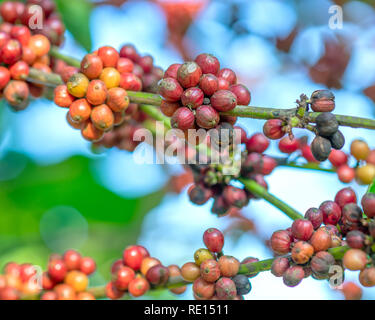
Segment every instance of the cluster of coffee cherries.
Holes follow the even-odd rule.
[[[260,260],[252,257],[245,258],[241,263],[235,257],[223,254],[222,249],[224,245],[224,236],[220,230],[213,228],[209,228],[204,232],[203,241],[206,247],[198,249],[194,254],[194,262],[187,262],[181,268],[181,273],[184,280],[189,282],[193,282],[193,291],[195,299],[200,300],[242,300],[244,295],[248,294],[251,290],[251,285],[248,277],[243,274],[239,274],[241,264],[252,263]]]
[[[210,198],[214,198],[214,202],[211,209],[212,213],[222,216],[228,214],[233,210],[245,207],[251,199],[256,197],[245,189],[231,185],[231,180],[239,176],[253,180],[268,190],[268,185],[263,176],[269,175],[277,165],[277,161],[273,158],[263,154],[270,145],[270,141],[261,133],[256,133],[249,137],[241,127],[236,126],[234,129],[238,129],[241,133],[241,143],[246,146],[245,150],[241,152],[241,167],[237,175],[226,175],[224,174],[222,165],[208,164],[190,164],[194,178],[194,184],[189,188],[188,192],[190,200],[195,204],[202,205],[208,202]],[[216,128],[234,128],[228,123],[222,123]]]
[[[372,220],[366,220],[364,214],[370,219],[375,216],[375,194],[366,194],[361,200],[362,208],[357,204],[357,196],[351,188],[343,188],[336,195],[334,201],[324,201],[319,208],[311,208],[306,211],[304,219],[296,219],[290,228],[274,232],[270,241],[271,247],[276,255],[285,255],[291,253],[291,255],[276,258],[272,266],[272,272],[275,276],[282,277],[285,284],[292,287],[298,285],[302,279],[311,275],[316,279],[326,279],[330,276],[329,271],[333,265],[341,265],[340,261],[336,261],[328,249],[347,244],[351,249],[346,252],[342,261],[342,267],[351,270],[363,270],[366,276],[368,272],[366,266],[372,262],[367,256],[371,256],[371,232]],[[371,273],[375,269],[369,268]],[[360,279],[361,284],[365,282]]]
[[[133,245],[126,248],[123,252],[123,257],[113,263],[111,269],[112,279],[106,286],[106,296],[110,299],[119,299],[127,293],[134,297],[139,297],[147,293],[148,290],[153,287],[162,286],[166,285],[169,280],[181,276],[180,268],[176,265],[171,265],[167,267],[163,266],[161,262],[157,258],[151,257],[147,249],[139,245]],[[186,286],[169,289],[173,294],[183,294],[186,290]]]
[[[203,53],[197,56],[194,61],[189,61],[182,64],[173,64],[164,72],[164,77],[159,83],[159,93],[162,97],[161,110],[166,116],[171,117],[171,124],[173,128],[184,130],[198,128],[209,129],[214,128],[221,122],[230,122],[235,123],[236,119],[232,117],[220,116],[219,112],[229,111],[233,109],[238,105],[249,105],[251,97],[249,90],[243,84],[237,84],[237,77],[234,71],[228,68],[224,68],[220,69],[220,62],[215,56]]]
[[[23,110],[29,105],[29,96],[38,97],[42,95],[44,90],[44,86],[34,83],[25,82],[30,72],[30,67],[49,73],[51,72],[51,61],[48,55],[51,45],[52,33],[57,34],[62,36],[64,32],[64,27],[60,19],[54,12],[54,4],[52,0],[34,1],[29,0],[26,4],[19,2],[5,2],[0,5],[0,14],[3,21],[0,25],[0,90],[1,94],[12,108],[17,111]],[[36,4],[40,5],[45,18],[41,29],[29,29],[29,21],[33,15],[28,11],[29,7]]]
[[[0,300],[17,300],[26,298],[34,299],[39,297],[42,300],[95,300],[95,296],[87,291],[89,281],[88,276],[92,274],[96,269],[95,261],[90,257],[82,257],[81,254],[74,250],[67,250],[62,256],[54,254],[51,255],[48,263],[47,270],[40,275],[36,267],[28,263],[20,264],[13,262],[8,263],[4,268],[4,274],[0,276]]]

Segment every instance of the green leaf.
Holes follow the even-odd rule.
[[[375,178],[373,182],[369,187],[367,193],[375,193]]]
[[[92,8],[92,4],[87,0],[55,0],[58,10],[62,17],[63,22],[65,23],[66,27],[72,34],[77,42],[83,46],[86,50],[90,52],[92,47],[92,42],[90,30],[90,17]]]

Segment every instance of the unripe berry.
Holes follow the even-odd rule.
[[[213,259],[208,259],[203,262],[200,266],[200,273],[202,278],[206,281],[212,283],[218,280],[219,279],[221,274],[219,266],[217,261]]]
[[[203,74],[211,74],[216,75],[220,69],[220,63],[218,59],[214,56],[210,54],[202,53],[195,58],[195,62],[198,64],[201,69]]]
[[[134,68],[134,64],[131,59],[125,58],[120,58],[117,63],[116,69],[121,73],[132,73]]]
[[[368,145],[365,141],[361,140],[353,140],[350,147],[351,154],[358,160],[365,160],[368,156],[370,152],[369,146]]]
[[[270,139],[275,140],[282,138],[285,134],[285,132],[283,130],[283,122],[279,119],[269,119],[271,120],[267,120],[263,127],[263,131],[264,135]]]
[[[193,113],[189,108],[185,107],[180,107],[182,108],[178,108],[171,118],[171,124],[172,128],[177,128],[182,130],[186,130],[194,128],[195,121],[195,117]]]
[[[76,292],[81,292],[85,291],[88,285],[88,279],[87,275],[82,272],[74,270],[69,272],[68,272],[66,276],[65,281],[66,284],[71,286],[75,291]]]
[[[287,254],[290,250],[290,246],[292,242],[292,239],[288,232],[284,230],[278,230],[280,231],[276,231],[272,234],[270,242],[271,242],[271,247],[273,251],[277,254],[282,255]]]
[[[210,251],[206,249],[202,248],[196,250],[194,254],[194,258],[195,262],[198,266],[200,266],[202,262],[208,259],[214,259],[214,257]]]
[[[218,90],[212,95],[210,100],[211,102],[212,107],[221,112],[224,112],[229,111],[235,108],[237,104],[237,99],[236,97],[231,91],[227,90]]]
[[[212,96],[215,92],[219,90],[219,84],[218,80],[216,76],[212,74],[204,74],[200,79],[199,86],[202,90],[206,96]]]
[[[89,119],[91,114],[91,107],[89,103],[88,103],[86,99],[79,99],[75,101],[70,105],[69,109],[69,113],[72,120],[76,123],[82,123]]]
[[[35,53],[36,57],[41,57],[47,54],[50,50],[51,45],[49,40],[48,39],[48,38],[43,35],[39,34],[31,36],[28,45],[30,48]]]
[[[221,231],[215,228],[209,228],[204,232],[203,237],[204,244],[205,244],[209,251],[216,253],[217,253],[221,252],[224,244],[224,236]]]
[[[173,78],[165,78],[161,80],[158,82],[159,93],[164,99],[168,101],[173,102],[179,101],[183,92],[183,89],[177,80]]]
[[[289,269],[290,264],[288,258],[283,257],[279,257],[275,259],[274,259],[273,263],[272,261],[271,272],[272,274],[277,277],[282,277],[286,271],[287,270]]]
[[[372,183],[374,181],[375,177],[375,165],[370,164],[366,164],[356,169],[356,178],[359,184],[368,185]]]
[[[107,67],[111,67],[115,68],[119,59],[119,53],[112,47],[108,46],[104,46],[98,49],[98,55],[102,61],[105,68]]]
[[[322,229],[318,229],[318,230],[314,232],[310,240],[310,243],[313,247],[315,252],[324,251],[325,251],[330,248],[332,243],[331,236],[326,230]]]
[[[314,250],[313,246],[308,243],[304,241],[298,241],[294,246],[292,250],[292,258],[295,263],[300,264],[304,264],[308,262],[313,255],[314,254]]]
[[[122,77],[119,72],[115,68],[111,67],[107,67],[102,70],[99,79],[104,82],[107,89],[110,89],[119,86],[122,79]]]
[[[231,277],[235,276],[238,272],[239,271],[240,263],[237,259],[232,256],[224,255],[219,258],[218,263],[220,270],[222,276],[227,277]]]
[[[194,281],[193,286],[193,291],[195,295],[199,298],[204,299],[209,299],[213,297],[215,293],[215,285],[214,283],[210,283],[206,281],[202,278],[198,278]]]
[[[182,92],[181,99],[182,105],[190,108],[191,109],[195,109],[202,105],[203,104],[204,94],[202,90],[198,88],[194,87],[186,89],[183,93]]]
[[[202,71],[198,64],[194,62],[188,61],[190,62],[186,62],[180,66],[177,72],[177,79],[180,84],[185,88],[193,87],[197,85],[198,85],[200,78],[202,74]]]
[[[91,121],[85,121],[81,129],[81,133],[84,139],[85,139],[92,142],[100,141],[99,140],[103,138],[104,132],[96,128]]]
[[[228,68],[224,68],[220,70],[217,75],[218,78],[222,78],[228,81],[229,85],[232,85],[236,84],[237,80],[237,79],[236,75],[234,71]]]
[[[74,270],[78,270],[80,267],[81,260],[81,256],[77,251],[73,250],[68,250],[64,253],[63,258],[63,260],[66,266],[69,271]]]
[[[365,215],[369,218],[371,218],[375,217],[375,194],[373,193],[368,193],[364,195],[361,200],[361,204]]]
[[[106,86],[104,82],[100,80],[91,80],[88,86],[87,92],[86,94],[86,98],[89,103],[95,106],[103,104],[106,101],[107,97],[107,90]]]
[[[309,220],[312,224],[314,229],[318,229],[323,222],[323,214],[321,210],[317,208],[311,208],[307,210],[304,217]]]
[[[82,257],[80,263],[80,271],[87,275],[89,275],[95,272],[96,268],[96,264],[94,260],[90,257]]]
[[[98,79],[103,70],[103,63],[100,57],[94,54],[88,54],[82,59],[81,64],[81,69],[82,73],[86,75],[89,79]]]
[[[181,274],[185,281],[192,282],[199,278],[200,276],[200,267],[194,263],[192,262],[187,262],[189,263],[185,263],[181,268]]]
[[[335,167],[339,167],[347,163],[348,157],[343,151],[333,149],[330,154],[328,159],[332,164]]]
[[[292,266],[285,271],[283,275],[283,281],[286,286],[290,287],[294,287],[298,285],[303,279],[305,277],[305,273],[303,268],[300,266]]]
[[[107,97],[107,105],[115,112],[121,112],[125,111],[128,107],[130,102],[127,92],[124,89],[117,87],[108,90]]]
[[[220,116],[218,112],[210,105],[203,105],[199,107],[198,107],[196,111],[196,121],[198,126],[205,129],[210,129],[216,127],[220,121]]]
[[[237,291],[235,283],[229,278],[227,277],[222,277],[216,282],[215,286],[215,290],[216,294],[219,299],[228,300],[233,300],[237,295]]]
[[[48,269],[48,273],[52,280],[56,282],[62,282],[64,279],[68,271],[65,264],[63,260],[57,259],[49,262]]]
[[[177,102],[169,102],[165,100],[162,100],[161,102],[160,109],[163,114],[168,117],[172,117],[172,116],[180,106],[181,105]]]
[[[334,110],[335,106],[335,97],[333,93],[329,90],[317,90],[312,93],[310,100],[311,100],[311,106],[313,111],[318,112],[329,112]]]
[[[364,247],[366,238],[363,232],[362,232],[358,230],[353,230],[349,232],[348,232],[346,236],[346,239],[348,246],[354,249],[361,249]]]
[[[84,97],[86,94],[89,83],[89,82],[88,78],[83,74],[81,73],[77,73],[72,76],[68,79],[67,86],[69,93],[75,97],[80,98]]]
[[[350,249],[344,254],[343,261],[344,267],[350,270],[354,271],[358,270],[362,270],[365,268],[368,261],[367,256],[365,252],[359,249]]]
[[[251,94],[247,87],[241,84],[236,84],[230,86],[229,90],[234,93],[237,99],[237,104],[240,105],[245,105],[245,106],[249,105],[249,104],[251,100]]]
[[[329,140],[321,136],[317,135],[314,139],[311,145],[311,149],[312,153],[316,160],[320,161],[324,161],[327,160],[331,151],[331,144]]]
[[[0,56],[2,60],[5,64],[13,64],[22,58],[22,48],[20,42],[16,40],[13,39],[9,39],[0,49]]]
[[[134,74],[132,73],[122,73],[120,79],[120,87],[126,90],[137,91],[141,91],[142,89],[142,83],[141,79]]]
[[[335,263],[335,259],[330,253],[323,251],[321,251],[316,254],[312,259],[310,265],[313,273],[316,275],[320,276],[325,277],[329,275],[330,269]]]
[[[312,235],[314,230],[313,225],[309,220],[300,219],[296,219],[293,223],[291,229],[293,237],[297,239],[306,241],[310,239]]]

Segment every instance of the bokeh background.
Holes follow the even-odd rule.
[[[275,230],[288,227],[291,220],[264,201],[254,201],[242,211],[242,216],[218,218],[210,213],[211,203],[201,207],[190,204],[186,192],[187,186],[176,192],[182,168],[178,166],[144,165],[134,164],[131,152],[112,149],[99,154],[92,152],[91,145],[65,123],[65,111],[47,100],[38,99],[24,112],[14,113],[5,106],[1,107],[0,158],[0,267],[10,261],[34,263],[45,267],[49,254],[73,248],[96,259],[99,268],[90,284],[100,285],[109,279],[109,267],[120,255],[125,246],[136,243],[146,246],[151,253],[165,264],[182,264],[193,259],[194,251],[203,246],[202,235],[207,227],[216,227],[226,232],[225,252],[241,259],[251,255],[265,260],[273,255],[264,243]],[[200,52],[211,52],[220,59],[222,66],[235,69],[240,81],[248,86],[252,93],[252,105],[272,107],[291,108],[301,93],[311,94],[316,89],[331,88],[336,96],[336,113],[375,118],[375,1],[283,0],[216,0],[94,1],[58,1],[68,28],[62,52],[81,59],[87,51],[103,45],[111,45],[118,49],[125,43],[133,43],[141,53],[154,55],[155,64],[165,69],[171,64],[193,58]],[[302,212],[334,196],[343,185],[334,174],[288,168],[278,168],[267,179],[271,192]],[[253,290],[245,299],[343,299],[342,293],[329,288],[328,282],[306,279],[296,288],[285,288],[281,279],[264,272],[251,280]],[[343,128],[348,143],[355,138],[365,138],[374,149],[375,134],[369,130]],[[333,30],[329,28],[329,7],[339,4],[344,14],[343,28]],[[262,130],[263,121],[243,119],[239,121],[250,134]],[[165,290],[148,294],[145,298],[177,298]],[[364,299],[375,299],[375,288],[364,290]],[[360,196],[367,189],[353,182],[352,186]],[[348,272],[346,278],[357,282],[357,274]],[[179,298],[192,299],[191,289]],[[268,153],[279,156],[274,143]],[[297,131],[297,136],[307,134]],[[348,151],[349,143],[343,149]]]

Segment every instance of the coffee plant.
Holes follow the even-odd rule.
[[[235,215],[252,201],[263,199],[280,210],[292,220],[289,228],[275,231],[267,242],[275,255],[264,261],[251,256],[240,261],[225,250],[223,233],[215,228],[208,228],[202,236],[202,247],[191,253],[192,259],[181,266],[164,264],[144,247],[136,244],[125,247],[122,254],[112,265],[108,273],[110,280],[105,286],[90,286],[90,278],[96,269],[95,260],[72,249],[61,254],[51,254],[45,271],[38,270],[30,263],[7,262],[0,276],[0,299],[81,300],[135,298],[164,287],[177,296],[191,289],[196,300],[241,300],[252,291],[251,279],[261,272],[270,272],[288,287],[296,287],[307,277],[330,281],[338,269],[357,271],[361,287],[375,287],[375,151],[363,140],[346,141],[341,127],[375,129],[375,120],[335,114],[336,101],[333,92],[327,89],[301,94],[296,100],[295,108],[284,109],[250,106],[251,92],[245,85],[238,82],[236,72],[223,64],[212,54],[202,53],[185,62],[171,64],[165,71],[156,65],[157,57],[141,54],[131,43],[116,49],[109,44],[87,54],[80,61],[62,53],[59,48],[64,39],[65,26],[52,0],[27,0],[1,3],[0,46],[0,83],[1,97],[13,111],[20,112],[26,109],[31,101],[43,97],[52,100],[57,107],[66,109],[66,123],[92,144],[92,150],[98,152],[106,148],[116,148],[133,152],[142,141],[135,139],[139,129],[146,128],[156,135],[156,121],[167,129],[176,129],[176,134],[164,146],[165,153],[171,145],[175,146],[176,157],[183,152],[185,173],[171,183],[175,192],[181,192],[189,184],[187,195],[194,205],[202,205],[212,200],[211,212],[218,217]],[[306,210],[303,215],[268,191],[267,176],[282,166],[336,173],[342,183],[356,183],[369,186],[366,194],[357,195],[350,186],[337,191],[336,198],[315,204],[313,196],[306,195]],[[363,289],[352,282],[345,282],[339,288],[347,299],[361,299]],[[45,20],[42,29],[30,28],[30,8],[34,5],[40,5]],[[263,132],[256,132],[236,124],[240,117],[264,120]],[[266,154],[271,144],[275,144],[286,157],[277,158]],[[204,138],[196,145],[189,135],[190,129],[201,130]],[[307,136],[296,138],[296,130],[306,130],[314,134],[314,139],[309,142]],[[227,163],[215,163],[212,149],[229,159]],[[345,144],[350,144],[350,155],[341,150]],[[168,24],[175,27],[178,22],[169,18]],[[325,159],[329,162],[328,166],[320,165]],[[238,169],[229,174],[227,169]]]

